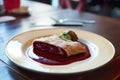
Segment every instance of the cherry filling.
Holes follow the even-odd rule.
[[[40,59],[36,58],[35,58],[30,55],[29,56],[34,60],[41,63],[49,65],[64,65],[69,64],[73,62],[79,61],[89,58],[91,56],[90,53],[89,49],[88,49],[87,45],[83,44],[85,46],[86,50],[86,52],[85,53],[81,53],[76,55],[70,56],[69,57],[67,56],[65,51],[63,51],[65,50],[61,48],[53,45],[38,41],[35,41],[33,45],[33,53],[37,55],[39,58]]]
[[[59,47],[53,46],[55,45],[48,44],[44,42],[39,41],[35,41],[33,44],[34,49],[32,50],[34,51],[36,55],[42,56],[42,53],[36,52],[36,50],[40,51],[41,52],[46,52],[43,54],[53,55],[58,56],[56,55],[67,56],[67,54],[64,49],[63,49]]]

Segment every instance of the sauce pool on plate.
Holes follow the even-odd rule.
[[[28,48],[27,53],[28,57],[29,57],[35,61],[43,64],[50,65],[66,65],[77,61],[81,61],[86,59],[90,57],[91,55],[89,49],[87,45],[83,44],[85,46],[86,50],[86,52],[84,53],[79,54],[67,57],[68,56],[64,56],[53,54],[51,56],[51,54],[36,50],[33,50],[33,47]],[[39,53],[42,55],[40,56],[39,54],[39,56],[34,53]]]

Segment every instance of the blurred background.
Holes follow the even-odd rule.
[[[84,11],[90,12],[96,14],[103,15],[104,16],[108,16],[114,18],[120,19],[120,0],[85,0],[86,1],[86,4],[83,6],[85,6]],[[32,1],[36,1],[44,3],[49,4],[57,8],[60,8],[62,6],[58,3],[60,3],[60,0],[34,0]],[[80,0],[70,0],[73,7],[77,5],[79,1]],[[81,0],[83,1],[85,1],[83,0]]]

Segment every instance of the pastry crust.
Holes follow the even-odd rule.
[[[59,35],[51,35],[53,36],[44,37],[38,38],[40,39],[36,39],[32,42],[37,41],[38,41],[52,45],[54,45],[54,46],[62,48],[65,52],[66,55],[69,56],[70,56],[82,53],[86,52],[85,46],[83,45],[81,45],[83,44],[77,41],[66,40],[59,37]],[[63,54],[62,53],[62,55],[63,55]]]

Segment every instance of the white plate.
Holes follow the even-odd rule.
[[[17,65],[26,69],[32,70],[33,71],[49,73],[55,73],[59,74],[68,73],[73,73],[82,72],[94,69],[99,67],[102,66],[110,61],[113,57],[115,53],[115,51],[114,46],[111,44],[112,43],[103,37],[94,33],[88,32],[88,31],[72,29],[70,28],[49,28],[47,29],[38,29],[25,32],[18,35],[12,38],[8,43],[6,47],[7,55],[9,59]],[[78,36],[78,37],[82,39],[85,44],[89,47],[91,53],[91,57],[87,59],[80,61],[74,62],[70,64],[66,65],[54,66],[42,64],[35,61],[29,58],[26,54],[27,49],[32,45],[33,38],[34,39],[43,36],[55,34],[58,34],[66,30],[70,30],[75,31],[75,32]]]

